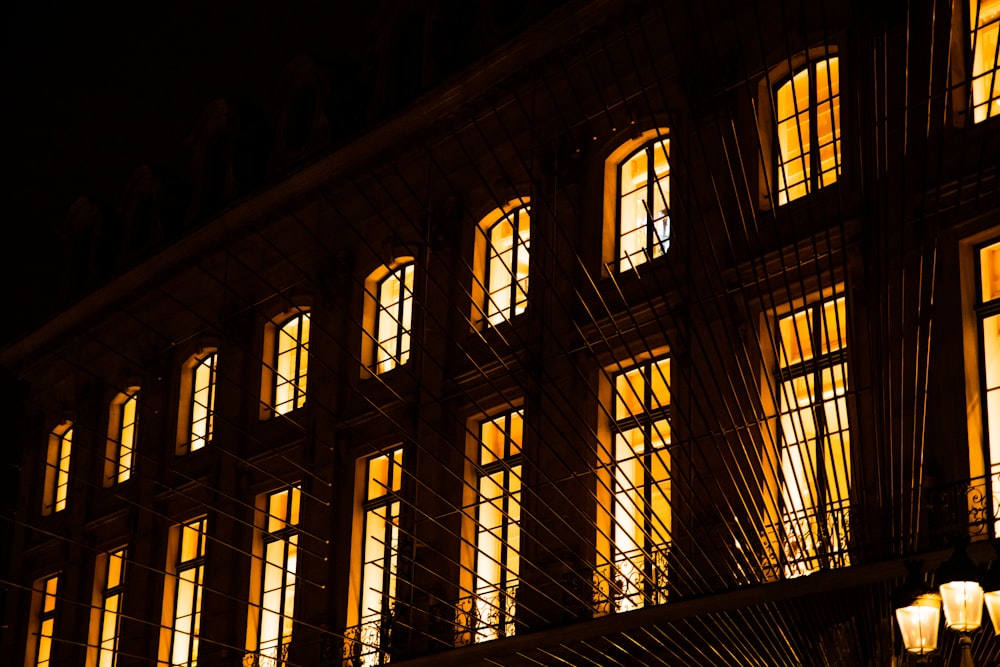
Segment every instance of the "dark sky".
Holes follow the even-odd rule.
[[[326,56],[341,53],[363,56],[370,46],[363,41],[376,16],[375,2],[350,3],[343,0],[276,3],[226,0],[120,4],[53,2],[42,0],[15,0],[16,5],[7,6],[3,66],[6,164],[7,240],[2,249],[5,283],[13,287],[15,312],[32,309],[29,286],[52,271],[52,227],[63,220],[72,202],[85,195],[116,206],[130,173],[142,162],[169,167],[182,175],[189,159],[184,142],[205,106],[218,97],[270,107],[281,70],[298,53]],[[140,7],[154,3],[155,10]]]

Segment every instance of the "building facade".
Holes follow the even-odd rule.
[[[7,372],[20,457],[2,647],[15,665],[344,665],[915,665],[902,646],[890,599],[914,560],[929,583],[952,546],[965,541],[978,564],[996,559],[1000,453],[1000,64],[1000,1],[926,2],[900,7],[838,2],[589,2],[564,2],[356,136],[336,138],[330,110],[346,104],[308,63],[298,65],[267,134],[220,102],[199,121],[183,232],[110,271],[98,249],[66,265],[71,277],[112,274],[31,334],[0,351]],[[166,186],[148,170],[126,199],[125,229],[150,236],[167,207]],[[1000,640],[986,629],[971,635],[977,665],[1000,662]],[[959,635],[945,633],[933,662],[957,656]],[[87,220],[98,214],[82,205],[71,213]]]

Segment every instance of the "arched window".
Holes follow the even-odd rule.
[[[284,314],[268,323],[265,328],[264,360],[262,375],[261,418],[285,414],[304,406],[306,400],[310,330],[310,312],[297,307],[293,312]]]
[[[43,503],[42,514],[47,515],[62,511],[66,508],[67,504],[73,435],[73,424],[69,420],[58,426],[49,433],[43,494]]]
[[[772,157],[766,171],[774,176],[766,183],[765,202],[776,196],[778,206],[783,205],[837,181],[841,172],[841,143],[839,73],[839,59],[830,47],[822,47],[791,61],[791,68],[784,65],[769,76],[772,88],[768,93],[762,122],[766,121],[773,130],[761,132],[765,140],[765,154]]]
[[[413,292],[415,265],[412,258],[399,258],[390,266],[384,266],[372,273],[366,281],[365,310],[365,336],[363,342],[363,359],[368,370],[378,375],[408,362],[411,348],[411,326],[413,310]]]
[[[109,407],[109,415],[108,432],[104,470],[104,486],[110,486],[127,481],[131,476],[134,463],[134,454],[138,421],[138,412],[139,386],[132,386],[115,396]]]
[[[215,348],[206,348],[188,358],[182,367],[180,396],[178,410],[177,454],[196,451],[208,445],[212,440],[214,432],[214,408],[215,402],[218,352]]]
[[[480,222],[475,245],[474,283],[472,292],[474,304],[473,322],[494,325],[507,321],[524,312],[527,304],[529,270],[530,208],[527,198],[518,198],[507,205],[494,211]]]
[[[655,128],[620,146],[606,159],[605,174],[605,262],[616,262],[619,273],[667,254],[670,246],[670,141],[665,128]]]

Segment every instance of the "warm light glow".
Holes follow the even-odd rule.
[[[204,569],[204,563],[207,519],[201,518],[179,526],[179,545],[175,563],[172,568],[175,575],[175,596],[173,602],[174,613],[171,626],[170,666],[196,667],[198,660],[198,656]]]
[[[521,206],[506,213],[484,232],[488,238],[488,253],[485,282],[487,290],[484,311],[490,324],[495,325],[519,315],[525,310],[527,302],[530,234],[530,207]]]
[[[212,440],[214,427],[214,410],[216,379],[216,353],[210,353],[200,359],[190,372],[191,392],[190,425],[190,440],[189,451],[195,451],[204,447]]]
[[[972,107],[974,123],[979,123],[991,117],[1000,115],[1000,56],[998,56],[998,33],[1000,33],[1000,0],[970,0],[969,7],[970,34],[972,57]]]
[[[672,513],[670,502],[670,451],[671,428],[667,417],[670,404],[670,358],[659,358],[615,375],[613,417],[615,424],[612,529],[612,571],[607,574],[612,590],[611,601],[614,609],[624,611],[666,602],[666,555],[671,541]]]
[[[299,486],[292,486],[266,495],[266,501],[262,551],[259,555],[260,595],[255,623],[256,632],[252,639],[262,663],[277,667],[284,666],[292,636],[297,569],[298,537],[297,528],[300,514],[301,492]]]
[[[820,569],[820,552],[826,552],[832,565],[849,565],[847,520],[850,503],[850,436],[847,403],[848,378],[846,360],[838,353],[846,347],[846,302],[844,297],[837,297],[784,316],[778,322],[779,404],[779,421],[781,440],[782,509],[781,550],[788,562],[784,566],[785,576],[792,577],[810,573]],[[823,505],[826,513],[825,525],[819,523]]]
[[[376,359],[376,373],[383,373],[407,362],[409,358],[410,348],[410,328],[412,322],[414,266],[412,262],[398,267],[390,273],[378,284],[377,295],[378,310],[375,325]]]
[[[98,634],[98,667],[114,667],[117,661],[121,614],[124,591],[124,573],[126,553],[125,549],[120,549],[105,555],[104,560],[105,569],[104,576],[105,581],[102,593],[102,608],[100,612],[100,626]]]
[[[1000,591],[992,591],[984,593],[984,600],[994,631],[995,635],[1000,635]]]
[[[932,652],[937,649],[940,619],[941,597],[936,594],[926,594],[918,597],[910,606],[896,609],[896,615],[898,624],[906,651],[922,655]]]
[[[308,373],[308,352],[310,336],[310,313],[301,313],[283,323],[277,330],[273,407],[275,414],[286,414],[305,405]]]
[[[356,667],[371,667],[389,662],[388,650],[395,607],[398,564],[400,500],[397,494],[402,488],[403,449],[399,447],[390,452],[369,458],[365,463],[365,493],[361,499],[364,524],[361,545],[361,587],[360,604],[356,610],[357,628],[350,641],[345,641],[345,657],[350,658]]]
[[[29,633],[29,654],[33,652],[35,657],[34,662],[34,667],[48,667],[51,663],[59,582],[59,575],[57,574],[34,583],[35,594],[41,597],[38,607],[33,607],[37,612],[37,633]]]
[[[482,472],[479,476],[477,485],[478,495],[476,513],[477,528],[475,574],[475,597],[471,627],[474,641],[480,642],[514,635],[515,604],[518,581],[520,552],[521,438],[523,431],[522,412],[518,410],[481,422],[479,430],[479,462]]]
[[[132,474],[137,424],[137,408],[139,397],[139,387],[130,387],[112,400],[109,410],[108,440],[105,485],[126,482]]]
[[[982,587],[978,582],[970,581],[954,581],[941,584],[939,588],[942,600],[945,618],[945,623],[948,628],[961,632],[970,632],[980,628],[984,601]]]
[[[651,141],[629,156],[619,167],[618,190],[618,217],[619,271],[625,271],[667,253],[670,242],[670,192],[669,139],[662,138]]]
[[[778,204],[782,205],[807,194],[813,190],[836,182],[841,171],[839,107],[839,58],[833,57],[809,64],[778,88],[775,98],[778,148]]]
[[[47,453],[43,505],[42,512],[46,515],[66,510],[70,475],[73,434],[73,426],[71,422],[66,422],[55,429],[50,433]]]

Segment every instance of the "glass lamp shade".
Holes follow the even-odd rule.
[[[948,628],[961,632],[970,632],[979,628],[982,621],[983,599],[983,589],[977,581],[952,581],[941,584],[939,588],[944,610],[945,623]]]
[[[984,594],[984,598],[987,610],[989,615],[996,635],[1000,635],[1000,590],[988,592]]]
[[[938,632],[940,623],[941,597],[933,593],[918,596],[909,606],[896,608],[896,615],[905,648],[909,652],[921,655],[936,651],[938,642]]]

